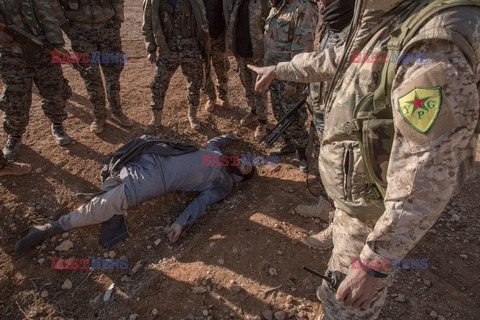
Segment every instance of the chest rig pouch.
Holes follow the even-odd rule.
[[[194,36],[194,31],[195,21],[194,16],[190,7],[188,1],[184,1],[178,0],[176,8],[174,8],[166,1],[161,1],[160,6],[160,12],[159,12],[163,30],[166,36],[167,40],[171,40],[175,35],[180,36],[183,38],[190,38]]]
[[[377,196],[384,198],[387,187],[387,170],[394,137],[394,125],[391,101],[391,91],[396,71],[397,64],[391,62],[392,52],[403,52],[407,43],[412,40],[424,23],[435,14],[443,10],[456,6],[475,6],[480,7],[480,0],[436,0],[432,2],[423,0],[417,7],[417,11],[391,33],[391,38],[387,45],[388,51],[387,60],[383,68],[379,84],[374,93],[370,93],[363,97],[354,109],[353,120],[345,124],[350,133],[356,132],[359,138],[360,148],[366,171],[367,178]],[[480,134],[480,121],[476,128],[475,132]],[[466,54],[471,62],[476,58]]]

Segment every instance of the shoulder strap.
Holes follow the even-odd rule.
[[[457,6],[475,6],[480,7],[480,0],[434,0],[421,9],[416,13],[412,15],[403,23],[398,26],[391,34],[391,38],[387,46],[388,48],[388,57],[383,69],[380,82],[374,94],[374,107],[376,110],[381,109],[390,108],[391,95],[391,91],[396,71],[397,63],[391,63],[391,57],[393,51],[399,52],[411,40],[415,37],[419,29],[435,14],[446,9]]]

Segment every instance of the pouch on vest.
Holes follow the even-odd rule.
[[[36,14],[35,7],[34,3],[30,2],[23,2],[21,7],[22,15],[26,24],[27,24],[31,32],[34,36],[39,36],[42,32],[42,30],[38,21]]]

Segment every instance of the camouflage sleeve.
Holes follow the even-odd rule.
[[[303,53],[297,55],[289,62],[282,62],[278,64],[277,63],[276,74],[277,79],[284,81],[290,81],[302,83],[320,82],[332,80],[339,61],[344,51],[344,46],[339,46],[330,48],[321,52]]]
[[[450,42],[437,40],[430,40],[408,51],[414,53],[428,52],[428,61],[423,63],[403,63],[398,68],[393,86],[392,95],[395,129],[395,136],[388,169],[388,186],[385,198],[386,210],[377,222],[373,231],[369,235],[361,254],[362,259],[403,258],[419,241],[434,224],[449,201],[462,185],[474,161],[477,138],[474,132],[479,115],[479,92],[478,81],[472,68],[459,48]]]
[[[111,0],[111,3],[115,11],[115,14],[114,19],[119,22],[124,22],[124,0]]]
[[[144,0],[143,5],[143,16],[142,33],[145,39],[145,43],[147,52],[151,53],[156,52],[157,47],[155,43],[155,41],[152,23],[152,7],[151,0]]]
[[[60,0],[48,0],[53,13],[53,14],[58,21],[59,26],[63,26],[66,23],[68,23],[68,19],[65,17],[63,8],[60,2]]]
[[[47,41],[53,45],[58,45],[63,46],[65,42],[64,42],[62,30],[60,29],[60,25],[50,5],[50,0],[35,0],[35,8],[36,12],[39,22],[43,27]]]
[[[291,53],[290,60],[296,55],[303,52],[311,52],[314,50],[314,46],[316,27],[318,20],[318,7],[308,0],[304,2],[302,0],[299,4],[295,13],[296,18],[295,21],[295,26],[294,35],[291,46]]]

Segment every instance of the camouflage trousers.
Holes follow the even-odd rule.
[[[50,120],[53,124],[60,124],[68,117],[65,108],[67,96],[65,90],[66,81],[63,76],[61,64],[51,64],[51,57],[43,52],[37,52],[35,58],[35,64],[32,66],[27,65],[22,54],[4,51],[0,52],[0,74],[4,87],[4,91],[0,99],[0,108],[4,113],[4,117],[3,126],[6,133],[11,136],[17,137],[21,137],[25,131],[29,121],[29,112],[32,102],[32,88],[34,82],[42,99],[42,109],[44,113]]]
[[[206,90],[203,91],[211,100],[215,100],[217,96],[216,91],[218,92],[218,97],[223,100],[226,100],[228,97],[228,78],[227,74],[230,68],[230,64],[228,58],[224,53],[225,49],[225,39],[223,35],[219,37],[211,40],[211,62],[217,78],[217,82],[214,87],[214,84],[212,78],[207,79],[207,83]]]
[[[352,262],[352,258],[359,257],[364,246],[368,235],[373,231],[374,224],[368,225],[337,208],[335,214],[332,225],[333,229],[333,240],[334,246],[331,257],[328,264],[328,271],[338,271],[346,275]],[[387,287],[392,284],[392,274],[386,278],[381,280],[381,284],[373,298],[371,307],[368,309],[356,309],[348,307],[336,299],[336,293],[330,289],[325,280],[317,291],[317,295],[321,302],[325,320],[358,320],[377,319],[387,297]]]
[[[3,151],[0,148],[0,169],[2,169],[7,164],[7,160],[4,157]]]
[[[152,98],[151,109],[158,111],[163,110],[165,97],[171,78],[180,65],[182,72],[186,79],[187,83],[187,98],[189,107],[197,108],[200,101],[200,91],[203,81],[203,61],[200,57],[200,53],[191,56],[196,56],[199,58],[184,57],[180,57],[175,51],[167,54],[160,54],[156,63],[156,71],[151,86]]]
[[[295,104],[303,98],[304,85],[300,84],[296,84],[296,92],[293,96],[287,97],[284,96],[284,90],[286,83],[278,80],[273,80],[270,86],[270,94],[273,114],[277,121],[281,120]],[[284,139],[287,144],[293,144],[299,148],[306,148],[308,140],[308,134],[306,130],[305,122],[307,121],[307,111],[305,107],[299,109],[297,118],[287,130],[284,134]]]
[[[259,93],[255,91],[255,85],[257,74],[248,68],[247,65],[249,64],[257,66],[264,66],[260,61],[254,61],[250,59],[244,59],[238,56],[237,61],[239,69],[241,81],[245,89],[247,103],[250,108],[250,112],[257,115],[258,120],[262,122],[266,122],[267,118],[267,110],[268,102],[266,93]]]
[[[121,111],[120,92],[120,76],[125,64],[116,63],[89,63],[88,66],[92,69],[86,74],[81,73],[81,77],[83,78],[89,98],[93,108],[94,115],[96,119],[105,119],[107,115],[105,96],[105,91],[101,74],[100,67],[102,71],[105,79],[105,84],[108,102],[111,112],[114,113]],[[112,20],[105,25],[97,29],[86,29],[73,25],[68,32],[68,36],[71,41],[71,45],[73,50],[78,53],[90,53],[100,51],[106,53],[122,53],[122,44],[120,34],[120,27],[118,23]]]

